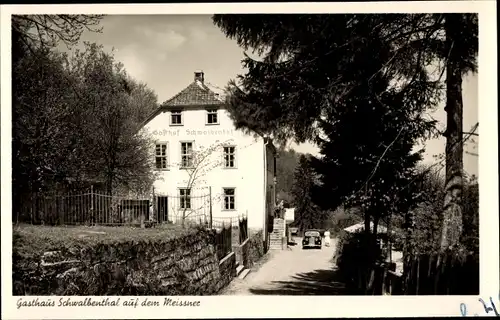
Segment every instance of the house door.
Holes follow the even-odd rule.
[[[168,197],[166,196],[158,196],[157,199],[157,219],[158,223],[161,223],[168,222]]]

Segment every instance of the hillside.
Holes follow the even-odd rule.
[[[284,200],[285,205],[290,205],[293,200],[291,193],[294,181],[294,172],[299,160],[301,153],[297,152],[292,149],[288,150],[279,150],[276,166],[277,164],[277,193],[278,201]]]

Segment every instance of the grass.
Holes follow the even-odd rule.
[[[193,228],[186,227],[185,229],[178,225],[167,225],[144,229],[129,227],[114,227],[96,226],[92,227],[82,226],[45,226],[21,224],[13,226],[13,251],[22,256],[40,255],[47,251],[54,250],[63,247],[86,247],[101,243],[131,242],[148,241],[163,241],[187,235],[193,232]]]

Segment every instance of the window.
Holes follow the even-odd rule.
[[[207,112],[207,124],[218,124],[218,118],[217,109],[208,109]]]
[[[193,143],[191,142],[181,142],[181,167],[184,168],[189,168],[193,167]]]
[[[235,156],[235,146],[225,146],[223,150],[224,154],[224,167],[227,168],[234,168],[236,167]]]
[[[183,209],[191,209],[191,199],[190,188],[181,188],[183,189],[179,189],[180,201],[180,208]]]
[[[168,148],[167,147],[167,143],[157,143],[156,146],[155,153],[155,157],[156,169],[167,169],[168,165],[167,158],[167,152]]]
[[[171,111],[171,125],[182,125],[182,111]]]
[[[224,197],[224,210],[235,210],[235,189],[233,188],[225,188],[223,189]]]

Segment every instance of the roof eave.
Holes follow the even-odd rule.
[[[225,103],[223,102],[217,103],[213,102],[215,103],[203,104],[195,104],[175,105],[170,105],[166,104],[162,105],[163,108],[167,110],[173,110],[187,108],[199,108],[201,109],[209,107],[217,107],[226,109],[225,108]]]
[[[166,109],[161,105],[160,104],[159,108],[158,108],[151,113],[141,124],[139,127],[139,131],[143,128],[154,118],[162,111]]]
[[[225,108],[225,104],[226,103],[223,102],[219,103],[207,104],[201,105],[197,104],[181,105],[172,105],[162,104],[146,118],[140,126],[141,130],[145,126],[162,111],[169,111],[178,109],[189,108],[198,108],[200,109],[212,107],[217,107],[223,109],[227,109]]]

